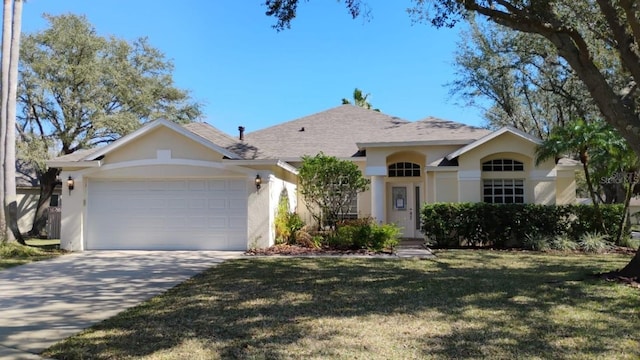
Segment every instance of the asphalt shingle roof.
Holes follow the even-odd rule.
[[[377,142],[392,143],[450,140],[457,141],[474,141],[490,133],[492,131],[431,117],[415,122],[409,121],[352,105],[342,105],[331,109],[246,134],[243,142],[237,137],[233,137],[206,123],[191,123],[184,125],[187,130],[219,146],[239,155],[242,159],[297,159],[305,155],[315,155],[321,151],[327,155],[345,158],[359,155],[358,143],[373,143]],[[79,161],[98,149],[89,149],[75,152],[55,159],[57,161]]]
[[[283,158],[297,158],[303,155],[314,155],[321,151],[328,155],[340,157],[352,157],[358,152],[357,143],[388,142],[408,142],[450,140],[476,140],[492,131],[478,128],[459,123],[433,118],[427,118],[421,121],[413,122],[374,111],[351,105],[343,105],[325,111],[247,134],[246,138],[249,143],[261,150],[268,156]]]
[[[195,122],[184,125],[185,128],[195,134],[215,144],[241,156],[244,159],[255,159],[268,157],[258,148],[245,141],[240,141],[239,138],[234,138],[218,129],[206,123],[199,123]]]
[[[409,123],[407,120],[351,105],[343,105],[322,112],[246,134],[246,138],[249,143],[264,151],[265,155],[281,158],[296,158],[306,155],[315,155],[321,151],[327,155],[341,157],[350,157],[359,152],[356,143],[372,139],[378,134],[383,133]]]
[[[406,124],[396,129],[384,133],[380,141],[391,142],[414,141],[456,140],[476,140],[490,133],[491,130],[475,127],[464,124],[432,117],[429,117],[422,120]]]

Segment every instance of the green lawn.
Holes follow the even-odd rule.
[[[26,243],[31,246],[23,246],[16,243],[0,243],[0,270],[11,267],[25,264],[31,262],[47,259],[61,254],[62,253],[59,249],[60,240],[51,240],[27,239]]]
[[[635,359],[640,358],[640,291],[629,286],[592,278],[589,274],[621,268],[631,257],[616,255],[554,255],[523,252],[459,251],[439,251],[437,260],[255,258],[230,261],[208,271],[133,309],[124,312],[52,347],[43,355],[63,359],[213,359],[226,358],[259,359],[324,358],[355,359]]]

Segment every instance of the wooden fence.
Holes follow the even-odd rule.
[[[60,239],[61,219],[61,207],[49,207],[47,213],[47,222],[46,226],[47,236],[48,239]]]

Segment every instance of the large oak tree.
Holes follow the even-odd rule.
[[[58,180],[59,170],[46,167],[45,161],[52,156],[64,155],[106,144],[140,127],[143,123],[162,118],[182,123],[191,121],[201,116],[200,106],[190,98],[189,93],[174,86],[172,75],[173,66],[160,51],[151,46],[145,37],[131,42],[113,37],[100,37],[85,17],[68,14],[57,16],[44,15],[49,23],[48,29],[24,36],[21,51],[21,64],[18,102],[21,110],[17,123],[20,159],[28,161],[35,170],[41,186],[41,193],[31,234],[38,235],[46,221],[43,215]]]
[[[538,34],[552,44],[582,82],[606,121],[613,126],[628,143],[635,153],[640,157],[640,116],[638,84],[640,80],[640,9],[636,0],[600,0],[586,1],[564,0],[412,0],[408,11],[414,19],[427,21],[437,27],[452,26],[470,14],[479,15],[488,21],[525,33]],[[299,0],[265,0],[266,14],[277,18],[276,29],[287,29],[295,17]],[[619,271],[620,276],[640,278],[640,248],[629,264]],[[615,74],[611,74],[611,67],[598,61],[600,52],[613,52],[619,61]],[[344,4],[353,18],[358,16],[365,0],[345,0]],[[597,41],[586,41],[591,38]]]

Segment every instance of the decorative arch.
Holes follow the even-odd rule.
[[[403,150],[405,151],[400,151],[390,154],[386,157],[387,165],[387,177],[421,177],[423,169],[425,165],[425,155],[419,152],[410,150]]]

